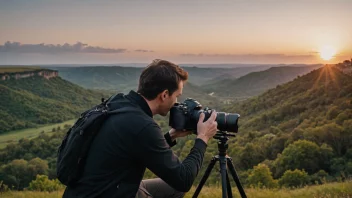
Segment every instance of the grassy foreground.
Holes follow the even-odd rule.
[[[0,135],[0,149],[6,147],[7,144],[16,142],[22,138],[28,138],[28,139],[36,137],[43,131],[46,133],[52,133],[52,128],[56,128],[60,126],[63,129],[65,124],[71,125],[77,120],[75,119],[61,123],[55,124],[49,124],[41,126],[34,128],[25,129],[21,130],[11,131],[1,134]]]
[[[349,182],[337,183],[331,183],[320,185],[312,186],[308,186],[303,188],[295,189],[260,189],[246,188],[245,190],[247,197],[264,198],[270,198],[274,197],[283,198],[342,198],[348,198],[352,197],[352,183],[350,180]],[[16,191],[11,191],[13,192],[0,193],[0,197],[4,198],[8,198],[12,197],[17,198],[55,198],[62,197],[63,191],[58,191],[50,193],[46,192]],[[200,193],[199,198],[209,198],[222,197],[221,186],[219,187],[204,187]],[[196,188],[193,187],[190,192],[186,194],[185,198],[191,198]],[[232,189],[235,197],[240,197],[240,196],[235,185]]]

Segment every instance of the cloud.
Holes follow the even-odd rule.
[[[243,58],[301,58],[312,57],[312,55],[311,54],[303,55],[294,55],[276,54],[202,54],[204,53],[196,54],[187,53],[185,54],[180,54],[180,56],[193,57],[224,57]]]
[[[144,52],[142,53],[151,52],[155,52],[152,50],[146,50],[142,49],[138,49],[134,51],[137,52]]]
[[[58,44],[54,45],[55,44],[46,44],[42,43],[38,44],[22,44],[19,42],[12,42],[8,41],[3,44],[5,45],[0,45],[0,52],[24,53],[40,53],[47,54],[70,53],[95,53],[104,54],[123,53],[127,52],[127,49],[117,49],[105,48],[97,46],[90,46],[86,44],[79,42],[75,44],[70,44],[66,43],[62,45]]]
[[[316,59],[317,55],[314,53],[300,54],[296,55],[276,54],[222,54],[207,54],[203,53],[195,54],[189,53],[185,53],[183,54],[179,54],[179,56],[190,59],[216,59],[220,61],[228,61],[240,63],[271,63],[300,62],[313,61]]]

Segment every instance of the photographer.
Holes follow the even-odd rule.
[[[182,163],[170,148],[176,144],[176,138],[183,137],[192,133],[188,131],[177,131],[173,128],[163,136],[160,128],[157,123],[153,120],[153,116],[158,114],[166,117],[166,115],[182,93],[183,87],[188,78],[188,73],[178,66],[165,60],[155,60],[144,69],[140,77],[138,91],[130,91],[128,95],[118,94],[107,104],[110,109],[117,109],[128,106],[135,110],[113,115],[105,121],[91,146],[82,176],[74,187],[66,187],[63,197],[144,197],[183,197],[185,192],[189,191],[201,167],[208,140],[217,133],[216,111],[213,111],[209,119],[204,122],[204,113],[200,115],[197,127],[197,137],[193,147]],[[141,181],[146,168],[150,169],[158,178]]]

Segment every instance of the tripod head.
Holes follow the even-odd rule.
[[[229,137],[236,137],[236,135],[225,131],[218,131],[214,137],[213,138],[218,140],[218,144],[219,156],[226,156],[227,151],[228,147],[227,141],[229,140]]]
[[[226,131],[217,131],[216,135],[212,138],[219,140],[220,141],[224,141],[226,142],[229,138],[227,137],[236,137],[236,135],[232,133],[230,133]]]

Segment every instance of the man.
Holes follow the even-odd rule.
[[[187,136],[190,132],[172,129],[163,136],[160,128],[153,119],[153,115],[166,115],[182,93],[183,87],[188,78],[188,73],[178,66],[165,60],[154,60],[141,74],[137,92],[131,91],[128,95],[118,94],[107,104],[110,109],[116,109],[124,107],[129,107],[134,110],[110,116],[104,123],[91,146],[82,176],[74,187],[67,187],[63,197],[154,197],[182,197],[191,187],[201,167],[208,140],[217,133],[216,111],[212,112],[210,118],[204,122],[204,114],[201,114],[197,126],[197,136],[193,148],[182,163],[170,148],[176,144],[176,138]],[[141,181],[147,167],[160,178]]]

